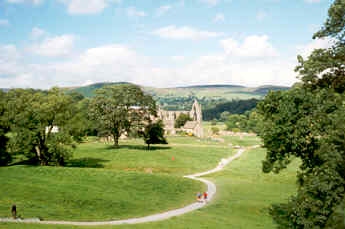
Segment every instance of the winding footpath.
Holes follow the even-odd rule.
[[[32,219],[16,219],[6,218],[0,219],[0,222],[6,222],[29,223],[60,225],[88,226],[109,225],[134,224],[144,223],[164,220],[190,212],[202,208],[207,204],[204,202],[197,202],[181,208],[143,217],[120,220],[109,221],[89,222],[63,221],[42,221],[38,218]],[[211,170],[205,172],[184,176],[186,178],[197,180],[206,184],[207,186],[208,197],[208,201],[211,201],[216,192],[216,185],[212,182],[206,179],[199,177],[214,173],[220,171],[228,164],[237,158],[240,157],[245,150],[244,148],[239,148],[236,154],[226,159],[222,159],[219,163],[217,167]]]

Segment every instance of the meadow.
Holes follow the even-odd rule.
[[[180,207],[194,201],[195,192],[205,188],[202,184],[181,178],[182,175],[206,170],[214,167],[220,159],[232,155],[236,149],[231,149],[228,144],[246,146],[260,144],[260,139],[256,137],[224,137],[224,142],[219,142],[208,139],[201,140],[189,137],[177,137],[169,138],[169,145],[163,146],[157,146],[153,151],[147,151],[141,141],[135,140],[122,141],[120,149],[113,149],[108,145],[101,143],[91,142],[80,145],[66,168],[52,167],[44,168],[16,166],[1,169],[0,175],[2,180],[6,179],[7,191],[17,187],[17,194],[10,194],[21,198],[26,192],[28,197],[22,199],[23,204],[33,203],[37,202],[44,206],[48,205],[52,210],[45,213],[44,219],[51,217],[55,219],[81,219],[104,220],[146,215]],[[234,161],[222,171],[207,177],[217,185],[217,193],[214,200],[204,208],[182,216],[159,222],[134,225],[110,226],[99,226],[90,228],[276,228],[268,212],[271,203],[285,202],[296,190],[295,181],[297,162],[293,163],[288,169],[279,174],[264,174],[261,170],[261,162],[265,155],[265,149],[257,148],[245,152],[239,159]],[[59,203],[58,193],[66,193],[65,198],[72,202],[66,210],[60,209],[62,204],[51,205],[50,200],[38,200],[32,197],[40,188],[44,189],[36,196],[42,196],[42,193],[52,192],[49,196]],[[0,223],[0,228],[81,228],[83,227],[69,226]],[[0,187],[1,194],[0,201],[1,205],[0,214],[8,214],[10,204],[8,194],[5,198],[4,185]],[[37,182],[20,186],[16,176],[22,176],[26,179],[31,179]],[[35,216],[42,215],[43,209],[37,209],[29,213]],[[81,206],[86,207],[84,212],[73,213]],[[86,189],[90,191],[89,195],[82,195]],[[59,190],[45,189],[43,188],[54,187]],[[74,192],[76,196],[67,196]],[[29,214],[25,209],[25,217]],[[106,212],[101,206],[106,206]],[[32,184],[32,189],[27,188]],[[95,189],[89,190],[90,186]]]

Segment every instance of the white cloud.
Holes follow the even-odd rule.
[[[221,22],[225,21],[225,17],[223,13],[220,13],[216,14],[216,15],[213,20],[213,22]]]
[[[321,1],[319,0],[305,0],[305,2],[310,3],[319,3]]]
[[[31,32],[30,34],[30,38],[34,40],[38,39],[47,34],[46,33],[44,30],[37,27],[34,27]]]
[[[6,19],[0,19],[0,27],[3,26],[9,26],[9,21]]]
[[[316,40],[312,40],[310,43],[303,45],[297,46],[297,50],[298,54],[302,55],[304,59],[305,58],[308,57],[312,52],[313,50],[318,49],[325,49],[331,47],[332,43],[332,41],[328,39],[314,39]]]
[[[269,42],[269,37],[265,35],[260,36],[256,35],[252,35],[245,38],[242,43],[240,43],[232,38],[229,38],[221,40],[220,42],[225,51],[226,54],[229,55],[239,57],[273,57],[278,56],[278,53],[274,48]]]
[[[214,6],[218,4],[219,2],[219,0],[199,0],[202,2],[210,6]]]
[[[4,45],[0,46],[0,79],[3,77],[7,77],[16,74],[20,72],[22,67],[18,64],[17,64],[21,57],[21,55],[15,45],[9,44],[8,45]],[[0,85],[2,85],[1,82]],[[0,86],[0,87],[4,87],[2,86]]]
[[[179,62],[185,60],[185,57],[180,55],[178,56],[172,56],[171,59],[175,62]]]
[[[127,15],[130,17],[144,17],[148,15],[143,11],[138,10],[134,7],[131,7],[127,8]]]
[[[51,57],[62,56],[70,54],[71,51],[73,47],[75,38],[73,35],[60,35],[62,36],[50,37],[49,37],[43,40],[43,41],[32,45],[29,49],[32,53],[43,56]]]
[[[160,6],[156,11],[156,16],[160,17],[161,16],[162,16],[172,9],[172,6],[170,5],[162,5],[164,6]]]
[[[41,3],[45,0],[5,0],[9,3],[30,3],[36,5],[42,4]]]
[[[57,0],[59,1],[66,5],[69,13],[72,14],[94,14],[102,12],[109,4],[114,3],[121,3],[121,0],[72,0]]]
[[[220,41],[219,45],[225,49],[221,52],[197,57],[193,60],[188,59],[187,64],[184,56],[174,56],[169,58],[177,63],[171,63],[170,67],[161,66],[149,58],[136,52],[136,50],[121,44],[111,44],[88,49],[77,55],[62,59],[48,59],[47,63],[31,64],[23,64],[15,46],[9,46],[5,48],[6,52],[0,49],[0,76],[4,75],[7,77],[0,77],[0,86],[5,87],[24,87],[47,88],[55,85],[62,86],[75,86],[95,82],[103,82],[126,81],[148,86],[165,87],[199,84],[237,84],[249,86],[257,86],[265,84],[290,85],[296,81],[294,70],[296,62],[279,56],[268,41],[268,36],[259,36],[253,35],[246,38],[241,42],[229,38]],[[253,41],[259,47],[252,46]],[[267,58],[272,56],[276,58]]]
[[[163,38],[169,39],[182,40],[199,40],[203,39],[219,37],[223,35],[223,33],[213,32],[198,29],[186,26],[180,27],[176,27],[175,25],[171,25],[169,26],[160,28],[154,31],[153,30],[153,34]]]

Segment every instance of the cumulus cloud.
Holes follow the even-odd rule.
[[[305,0],[305,2],[310,3],[319,3],[321,1],[319,0]]]
[[[143,11],[139,10],[138,10],[134,7],[131,7],[127,8],[127,15],[130,17],[144,17],[148,15]]]
[[[84,0],[58,0],[61,2],[66,5],[69,13],[72,14],[94,14],[102,12],[106,7],[112,3],[121,3],[121,0],[87,0],[87,2]]]
[[[16,46],[11,44],[7,44],[9,45],[4,45],[0,46],[0,78],[5,77],[6,77],[19,73],[21,69],[21,66],[17,64],[21,57],[21,55]]]
[[[213,22],[221,22],[225,21],[225,17],[223,13],[220,13],[216,14],[216,15],[213,20]]]
[[[218,4],[219,2],[219,0],[200,0],[201,2],[206,4],[210,6],[214,6]]]
[[[305,58],[309,56],[312,52],[313,50],[318,49],[325,49],[331,47],[332,43],[332,40],[328,39],[316,39],[304,45],[297,46],[297,50],[298,54],[302,55]]]
[[[68,55],[72,50],[74,43],[75,37],[72,35],[60,35],[62,36],[49,37],[40,42],[38,42],[32,45],[29,49],[32,53],[42,56],[53,57]]]
[[[248,53],[240,53],[227,52],[227,48],[221,52],[216,54],[200,56],[185,63],[183,56],[174,56],[170,59],[177,62],[178,66],[173,64],[169,67],[158,66],[150,58],[136,52],[133,48],[120,44],[110,44],[88,49],[77,55],[66,59],[60,60],[54,59],[50,62],[42,64],[19,64],[20,58],[14,54],[18,53],[14,46],[10,46],[6,48],[6,57],[0,57],[0,75],[7,75],[7,77],[0,77],[0,84],[4,87],[24,87],[47,88],[55,85],[62,86],[74,86],[81,85],[92,82],[117,81],[127,81],[143,85],[161,87],[166,87],[197,84],[238,84],[250,86],[256,86],[266,84],[291,85],[296,79],[293,70],[296,63],[279,57],[273,58],[264,58],[268,55],[264,51],[261,59],[258,51],[254,51],[256,58],[238,58]],[[242,43],[238,42],[236,47],[246,47],[244,40]],[[5,58],[7,64],[3,65]],[[10,55],[12,59],[7,59]],[[4,53],[0,49],[0,53]]]
[[[266,35],[258,36],[260,35],[252,35],[245,38],[242,43],[239,42],[232,38],[229,38],[221,40],[220,42],[226,54],[229,55],[239,57],[273,57],[278,56],[278,53],[274,47],[269,42],[269,37]]]
[[[219,37],[223,35],[223,33],[213,32],[208,31],[204,30],[200,30],[192,27],[185,26],[181,27],[176,27],[175,25],[171,25],[169,26],[160,28],[154,31],[153,30],[153,34],[158,36],[162,38],[178,40],[200,40],[204,39],[211,38]]]

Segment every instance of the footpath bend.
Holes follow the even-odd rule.
[[[86,226],[110,225],[133,224],[152,222],[164,220],[168,219],[172,217],[179,216],[187,213],[201,208],[207,204],[204,202],[196,202],[181,208],[172,210],[161,213],[151,215],[143,217],[133,218],[120,220],[108,221],[83,222],[73,221],[47,221],[41,220],[37,218],[31,219],[18,219],[4,218],[0,219],[0,222],[32,223],[41,224],[63,225]],[[246,149],[244,148],[239,148],[236,154],[226,159],[221,160],[216,168],[204,172],[183,176],[186,178],[197,180],[206,184],[207,185],[208,201],[211,201],[217,190],[216,185],[212,182],[206,179],[200,177],[220,171],[227,165],[237,158],[239,158]]]

